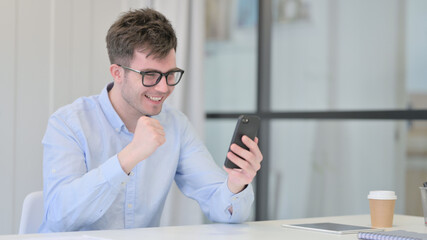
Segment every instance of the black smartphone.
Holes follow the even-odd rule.
[[[245,135],[254,140],[257,135],[260,125],[260,119],[258,116],[254,115],[241,115],[238,119],[234,132],[230,145],[230,146],[234,143],[247,150],[249,150],[249,148],[242,142],[241,138]],[[226,159],[224,163],[224,166],[228,168],[240,168],[240,167],[236,165],[226,157]],[[230,147],[228,151],[232,151],[230,149]]]

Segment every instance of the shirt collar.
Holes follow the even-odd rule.
[[[121,131],[124,126],[124,124],[120,117],[115,110],[109,98],[108,93],[112,88],[114,86],[114,82],[111,82],[103,89],[99,97],[99,99],[100,105],[105,115],[113,128],[117,131]]]

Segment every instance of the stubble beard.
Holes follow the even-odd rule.
[[[144,116],[152,116],[157,115],[161,112],[163,103],[161,105],[155,106],[153,108],[153,112],[151,113],[148,112],[143,109],[143,103],[145,99],[143,98],[146,98],[145,93],[139,93],[130,86],[129,86],[127,77],[126,76],[124,80],[125,82],[124,86],[121,90],[121,94],[124,101],[126,102],[130,109],[132,109],[134,113],[135,114],[139,117]]]

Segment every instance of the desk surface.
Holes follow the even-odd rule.
[[[74,232],[47,234],[9,235],[0,236],[0,240],[7,239],[11,240],[18,239],[60,239],[63,237],[78,237],[87,236],[117,240],[122,239],[130,240],[137,239],[186,239],[184,240],[193,239],[254,239],[258,240],[291,239],[314,239],[318,240],[327,239],[340,239],[342,240],[357,239],[357,234],[350,234],[342,235],[294,229],[281,227],[281,224],[307,223],[316,222],[332,222],[365,226],[370,226],[370,219],[369,215],[355,215],[351,216],[342,216],[315,218],[295,219],[253,222],[248,222],[241,224],[212,224],[185,226],[130,229],[81,232]],[[403,230],[427,233],[427,228],[424,224],[424,218],[420,217],[401,215],[395,215],[392,229],[391,227],[385,231],[396,230]]]

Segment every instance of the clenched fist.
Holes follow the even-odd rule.
[[[142,116],[138,120],[135,130],[133,140],[117,155],[123,170],[128,174],[137,164],[147,158],[160,146],[165,143],[166,139],[164,130],[159,121],[150,117]]]

